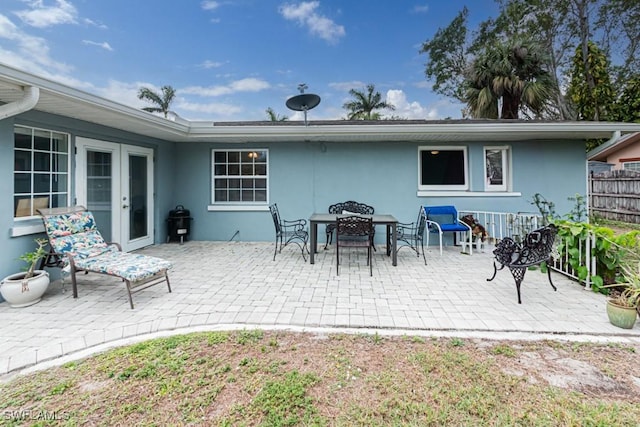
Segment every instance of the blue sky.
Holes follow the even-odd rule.
[[[497,6],[493,0],[328,0],[306,1],[254,0],[1,0],[0,5],[0,62],[136,108],[149,105],[137,99],[137,90],[143,86],[158,90],[162,85],[170,85],[178,91],[171,109],[187,120],[235,121],[268,119],[265,110],[269,107],[293,120],[302,120],[303,116],[286,108],[285,101],[298,93],[298,84],[306,83],[308,92],[321,96],[321,104],[309,113],[309,120],[338,119],[347,116],[342,104],[350,99],[348,92],[351,87],[362,90],[370,82],[398,110],[389,113],[400,117],[422,119],[460,118],[461,106],[433,93],[424,75],[425,54],[418,54],[422,42],[432,37],[439,27],[446,26],[465,5],[469,8],[471,25],[497,14]]]

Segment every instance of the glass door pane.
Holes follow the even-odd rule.
[[[86,208],[93,213],[99,230],[103,237],[108,241],[112,241],[112,232],[111,228],[112,220],[112,211],[111,206],[113,186],[113,156],[111,152],[100,152],[91,150],[87,150],[86,181]]]
[[[147,236],[147,214],[148,210],[147,201],[147,193],[148,183],[147,178],[148,174],[147,167],[147,156],[129,155],[129,194],[130,198],[129,221],[129,235],[131,240]]]

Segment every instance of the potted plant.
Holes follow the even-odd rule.
[[[11,307],[25,307],[36,303],[40,301],[49,284],[49,274],[43,270],[36,270],[36,266],[41,259],[47,255],[45,248],[47,241],[46,239],[36,239],[37,249],[31,252],[24,253],[19,259],[25,261],[27,265],[26,271],[13,274],[3,279],[0,283],[0,293],[5,300],[9,303]]]
[[[637,318],[638,308],[640,301],[640,263],[635,271],[625,266],[621,266],[625,282],[604,286],[607,287],[616,287],[616,289],[611,295],[607,302],[607,314],[611,323],[616,326],[627,329],[633,328]]]

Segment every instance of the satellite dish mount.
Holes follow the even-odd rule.
[[[304,121],[306,127],[308,125],[307,118],[307,111],[313,109],[319,104],[321,99],[318,95],[314,94],[305,94],[304,91],[309,87],[304,83],[298,85],[298,89],[300,92],[300,94],[289,98],[286,102],[286,106],[290,109],[296,111],[304,111]]]

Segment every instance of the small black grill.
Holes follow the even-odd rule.
[[[168,224],[168,230],[167,243],[173,240],[179,240],[181,245],[190,233],[191,223],[190,211],[186,209],[181,205],[177,205],[175,209],[169,212],[169,216],[167,220]]]

